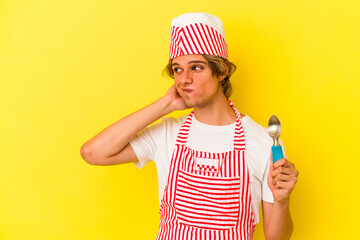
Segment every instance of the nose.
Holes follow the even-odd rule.
[[[192,83],[193,81],[193,76],[191,71],[184,70],[182,74],[179,76],[177,76],[178,78],[179,83],[185,86],[186,86]]]

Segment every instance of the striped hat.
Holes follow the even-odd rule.
[[[228,59],[227,47],[223,23],[218,17],[204,13],[187,13],[177,17],[172,20],[171,29],[170,49],[169,60],[179,56],[191,54],[204,54],[213,55]]]

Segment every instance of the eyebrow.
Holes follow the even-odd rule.
[[[207,65],[209,65],[205,62],[200,60],[194,60],[196,61],[192,61],[188,62],[188,64],[197,63],[201,63]],[[176,63],[172,63],[172,66],[181,65],[177,63]]]

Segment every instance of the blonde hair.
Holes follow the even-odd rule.
[[[213,75],[218,76],[226,75],[226,76],[221,82],[221,84],[223,88],[223,92],[226,98],[230,97],[232,93],[232,88],[230,80],[231,75],[235,72],[236,68],[237,68],[236,65],[226,59],[216,56],[203,54],[202,56],[206,59],[211,70]],[[172,67],[172,60],[171,58],[166,66],[163,71],[163,75],[167,75],[166,76],[174,79],[174,73]]]

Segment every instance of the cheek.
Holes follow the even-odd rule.
[[[175,86],[179,86],[181,81],[180,81],[179,77],[175,76],[174,77],[174,82]]]
[[[217,90],[219,86],[219,84],[218,80],[214,77],[211,76],[207,78],[206,81],[203,81],[202,84],[203,87],[205,91],[206,90],[210,92]]]

